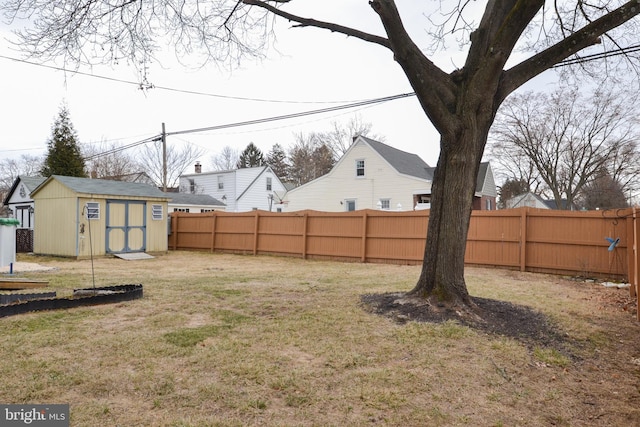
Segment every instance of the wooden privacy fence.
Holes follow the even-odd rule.
[[[394,212],[370,210],[351,212],[332,212],[300,211],[288,213],[274,213],[262,211],[239,213],[213,212],[198,214],[175,212],[171,214],[169,247],[174,250],[199,250],[256,254],[265,254],[362,262],[410,264],[422,263],[429,215],[429,211]],[[473,211],[468,235],[465,262],[470,265],[493,266],[526,271],[608,278],[635,281],[638,261],[635,250],[638,234],[635,208],[607,211],[575,212],[520,208],[507,210]],[[611,244],[606,238],[619,239],[617,244],[609,250]]]

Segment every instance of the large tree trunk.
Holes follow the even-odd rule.
[[[454,144],[443,140],[440,147],[452,147],[441,152],[435,172],[432,188],[431,208],[429,216],[428,235],[421,274],[415,287],[409,294],[430,299],[436,303],[457,306],[472,306],[464,278],[464,261],[467,235],[481,154],[476,150],[478,138],[486,140],[482,135],[475,135],[470,131],[461,136],[465,141],[458,141]]]

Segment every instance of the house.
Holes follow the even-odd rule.
[[[529,207],[543,209],[559,209],[555,200],[556,199],[544,199],[540,196],[530,192],[528,192],[513,197],[506,202],[506,208],[512,208]],[[563,210],[567,210],[567,200],[563,199],[561,202]],[[569,210],[576,210],[575,205]]]
[[[431,167],[418,156],[359,135],[329,173],[289,191],[284,200],[287,212],[308,209],[323,211],[351,211],[360,209],[407,210],[429,209],[431,197],[431,185],[435,168]],[[478,179],[474,204],[478,209],[495,208],[496,191],[491,169],[488,163],[483,163]]]
[[[223,171],[201,172],[201,164],[196,162],[195,173],[180,175],[180,193],[206,194],[226,204],[226,212],[244,212],[258,209],[262,210],[273,211],[282,209],[281,200],[287,190],[279,178],[273,171],[270,166],[264,166]]]
[[[34,253],[39,254],[85,258],[93,256],[139,252],[166,252],[168,248],[167,209],[169,197],[157,188],[146,184],[53,175],[45,180],[31,192],[35,207]]]
[[[497,209],[496,199],[497,195],[497,191],[495,182],[491,167],[489,162],[482,162],[480,165],[477,180],[472,209],[475,210],[493,210]]]
[[[18,176],[7,194],[3,203],[11,210],[11,216],[20,222],[17,228],[22,229],[33,229],[34,221],[34,203],[31,197],[31,192],[41,184],[46,178],[38,176],[31,177],[27,176]]]
[[[176,193],[172,192],[166,194],[170,199],[168,203],[168,213],[175,212],[200,213],[215,211],[223,211],[226,209],[226,205],[222,202],[206,194]]]

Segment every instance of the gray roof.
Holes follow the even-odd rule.
[[[360,136],[364,140],[393,167],[400,173],[428,180],[433,180],[433,169],[417,155],[399,150],[390,146],[366,137]]]
[[[203,194],[179,193],[167,193],[166,196],[171,198],[169,203],[185,205],[198,205],[221,206],[225,206],[225,204],[209,195]]]
[[[54,179],[56,180],[76,193],[102,195],[114,196],[137,197],[170,199],[171,198],[157,188],[149,184],[107,180],[52,175],[43,182],[32,194],[37,192],[49,182]]]
[[[27,188],[30,192],[37,188],[41,183],[45,181],[46,177],[36,176],[20,176],[19,178],[21,181]]]

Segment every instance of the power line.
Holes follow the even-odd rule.
[[[564,60],[553,66],[552,68],[556,68],[566,66],[578,64],[620,55],[632,53],[640,51],[640,44],[634,45],[623,48],[615,49],[584,56]]]
[[[84,158],[85,161],[92,160],[96,158],[112,154],[132,148],[146,143],[160,140],[160,135],[156,135],[151,137],[138,141],[125,145],[100,153],[95,154]]]
[[[219,94],[173,88],[164,86],[160,86],[148,83],[137,82],[84,72],[76,70],[75,71],[60,67],[38,63],[21,59],[0,55],[0,58],[31,65],[85,76],[114,82],[137,86],[141,90],[156,89],[173,92],[183,93],[192,95],[205,96],[223,99],[257,102],[272,103],[305,104],[335,104],[349,102],[359,102],[360,100],[316,101],[282,100],[223,95]]]
[[[200,128],[189,129],[180,131],[170,132],[166,134],[168,136],[217,130],[235,127],[245,126],[295,118],[347,109],[387,102],[398,99],[415,96],[415,92],[412,92],[363,101],[356,102],[339,106],[330,107],[283,115],[233,123]]]
[[[374,105],[408,97],[415,96],[415,92],[411,92],[363,101],[332,107],[301,112],[246,121],[185,130],[165,133],[165,136],[172,136],[209,131],[245,126],[302,117],[347,109]],[[147,143],[161,140],[162,135],[156,135],[151,137],[87,157],[83,160],[92,160],[96,158],[112,154]]]

